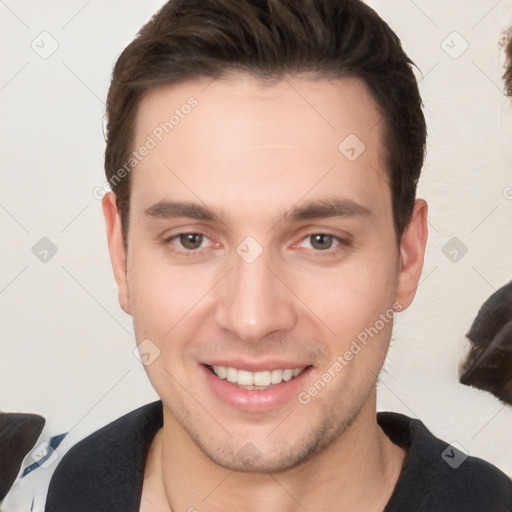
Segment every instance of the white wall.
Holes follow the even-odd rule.
[[[120,309],[109,261],[100,202],[93,195],[93,190],[104,183],[102,121],[110,74],[116,56],[163,1],[112,0],[103,2],[81,0],[28,2],[21,0],[0,2],[2,65],[0,69],[1,168],[0,183],[0,232],[2,236],[0,275],[0,309],[2,333],[0,364],[0,408],[5,411],[37,412],[47,417],[53,432],[72,430],[85,434],[125,412],[157,398],[132,350],[135,346],[131,321]],[[489,394],[457,384],[457,366],[467,347],[464,336],[484,299],[512,278],[512,199],[503,192],[512,185],[512,106],[501,92],[502,56],[497,47],[501,29],[512,10],[509,0],[372,0],[372,4],[403,40],[404,47],[424,74],[421,84],[429,130],[429,151],[418,193],[430,203],[430,234],[423,277],[414,306],[398,316],[392,347],[379,388],[379,409],[396,411],[421,418],[438,437],[459,443],[470,453],[487,459],[512,475],[511,410]],[[48,237],[59,250],[47,263],[37,260],[31,249],[42,237]],[[442,248],[454,236],[467,246],[468,253],[455,264],[442,253]],[[455,60],[441,47],[444,40],[450,52],[459,52],[467,41],[468,49]],[[57,41],[57,51],[43,60],[30,45],[45,56]]]

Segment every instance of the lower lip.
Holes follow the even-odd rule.
[[[241,388],[225,379],[221,379],[209,370],[205,365],[200,365],[203,371],[208,385],[215,395],[228,405],[237,409],[252,412],[262,412],[271,410],[297,399],[298,394],[304,389],[304,384],[306,377],[312,369],[312,366],[308,367],[298,376],[288,381],[283,381],[279,384],[264,390],[254,390]]]

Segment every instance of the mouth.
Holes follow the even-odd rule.
[[[212,361],[209,365],[205,363],[200,364],[206,387],[222,404],[232,410],[259,413],[274,411],[284,407],[290,407],[296,404],[300,392],[307,388],[314,370],[313,365],[301,366],[296,362],[255,363],[239,362],[239,364],[226,361],[222,365]]]
[[[208,370],[220,379],[228,382],[238,387],[243,389],[264,391],[274,387],[278,386],[284,382],[288,382],[300,376],[309,366],[298,368],[294,368],[276,369],[253,372],[226,366],[212,365],[205,365]]]

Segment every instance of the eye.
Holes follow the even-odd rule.
[[[219,247],[219,244],[216,244],[210,240],[211,239],[202,233],[196,232],[186,232],[182,233],[179,233],[166,238],[162,243],[176,254],[186,256],[199,256],[206,250]]]
[[[192,251],[200,248],[204,240],[204,235],[197,233],[183,233],[178,235],[173,239],[177,239],[183,248]]]
[[[303,238],[301,242],[306,244],[306,248],[312,249],[315,251],[326,252],[337,247],[341,245],[348,245],[348,243],[340,238],[330,234],[326,233],[313,233],[315,234],[310,234]]]
[[[332,248],[333,244],[336,240],[335,236],[329,234],[319,233],[317,234],[312,234],[307,236],[304,240],[309,241],[309,246],[315,250],[324,251]]]
[[[345,238],[340,237],[333,234],[321,232],[314,233],[309,233],[291,247],[294,249],[300,249],[305,256],[322,257],[330,257],[341,256],[344,250],[352,246],[352,240],[350,234]]]

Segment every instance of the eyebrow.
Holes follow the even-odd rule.
[[[216,222],[221,222],[220,217],[213,212],[210,208],[192,202],[170,201],[160,201],[145,210],[144,215],[149,218],[162,219],[168,219],[173,218],[186,217],[199,220]]]
[[[301,206],[296,206],[289,212],[285,215],[283,220],[288,221],[299,221],[333,217],[366,217],[371,215],[370,209],[350,199],[332,198],[328,199],[313,201]]]
[[[300,206],[296,205],[281,218],[281,220],[290,223],[323,218],[336,217],[366,217],[371,215],[370,209],[350,199],[332,198],[312,201]],[[224,223],[223,219],[224,215],[219,215],[205,205],[191,202],[173,201],[161,200],[145,210],[144,215],[149,218],[158,219],[167,219],[184,217],[204,221]]]

